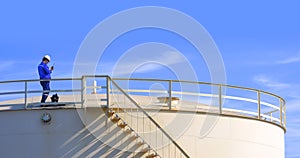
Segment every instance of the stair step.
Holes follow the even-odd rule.
[[[129,128],[126,128],[124,131],[124,132],[129,133],[133,132],[133,129]]]
[[[115,123],[118,122],[121,118],[119,116],[115,114],[111,120],[113,120],[111,121]]]
[[[124,128],[128,125],[124,122],[121,123],[117,125],[121,128]]]
[[[131,137],[134,139],[140,138],[139,137],[139,136],[135,134]]]
[[[114,114],[115,114],[115,112],[111,110],[108,110],[107,112],[107,116],[110,117]]]
[[[138,141],[137,144],[140,145],[144,145],[146,143],[143,141]]]
[[[133,145],[138,145],[132,141],[138,141],[136,140],[140,137],[137,135],[131,135],[131,137],[130,135],[128,139],[130,139],[131,140]],[[140,146],[139,144],[138,146]]]
[[[147,148],[144,148],[137,152],[136,153],[133,157],[135,158],[139,158],[144,156],[146,153],[150,152],[150,151],[149,147],[145,147]]]
[[[102,101],[107,101],[106,97],[105,99],[103,98],[99,100]]]
[[[150,151],[150,148],[148,147],[146,147],[140,150],[142,151],[139,152],[144,152],[145,153]]]
[[[150,153],[150,154],[145,157],[147,158],[154,158],[160,156],[156,153]]]
[[[157,153],[150,148],[149,144],[148,144],[145,142],[143,140],[129,125],[123,120],[119,116],[116,112],[108,107],[100,106],[104,109],[103,110],[113,123],[116,123],[117,126],[123,129],[119,131],[126,135],[126,142],[130,143],[128,145],[133,152],[129,154],[134,156],[133,157],[139,158],[143,157],[144,158],[153,158],[160,157]]]

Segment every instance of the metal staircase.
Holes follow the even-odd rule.
[[[121,118],[113,110],[108,108],[109,107],[102,107],[103,110],[108,118],[120,128],[124,131],[123,132],[131,136],[124,141],[127,142],[125,141],[135,142],[132,144],[136,144],[134,146],[130,147],[129,152],[132,152],[131,156],[127,155],[130,157],[137,157],[152,158],[161,157],[141,136],[137,133]],[[124,147],[126,146],[126,143],[123,144],[125,144]],[[134,148],[134,152],[133,150]]]
[[[128,94],[113,80],[106,78],[110,81],[111,85],[108,85],[107,88],[113,87],[111,88],[114,89],[114,96],[107,98],[108,104],[105,110],[108,117],[120,127],[125,129],[129,132],[133,133],[142,140],[142,144],[147,144],[149,148],[141,152],[137,153],[134,157],[140,157],[144,155],[149,158],[160,157],[189,157],[188,155],[179,145],[149,114]],[[123,102],[119,102],[120,100],[112,98],[115,97],[123,98]],[[110,105],[110,100],[115,102],[113,102],[116,106]],[[109,92],[108,95],[112,95]]]
[[[133,154],[128,157],[144,157],[148,158],[163,157],[189,157],[188,155],[170,135],[155,120],[128,94],[113,80],[108,76],[84,76],[82,79],[83,83],[82,88],[82,96],[83,100],[82,104],[84,107],[85,101],[85,96],[87,93],[87,89],[93,89],[91,94],[96,94],[96,88],[101,88],[103,94],[105,88],[105,97],[100,99],[100,105],[108,118],[126,133],[133,135],[137,139],[131,139],[133,144],[140,145],[137,149],[130,151]],[[91,79],[94,81],[100,78],[106,80],[101,82],[106,86],[98,86],[95,84],[92,86],[87,86],[87,78]],[[131,150],[130,148],[127,150]]]

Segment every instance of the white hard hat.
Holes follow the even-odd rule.
[[[45,58],[50,62],[51,59],[49,55],[45,55],[44,58]]]

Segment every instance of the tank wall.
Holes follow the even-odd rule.
[[[255,157],[274,158],[284,158],[284,131],[279,127],[270,123],[249,119],[233,117],[205,115],[207,114],[176,113],[161,112],[153,114],[153,117],[171,134],[191,157],[227,158],[251,158]]]
[[[111,152],[118,144],[119,140],[115,140],[120,133],[115,124],[108,120],[101,109],[97,108],[90,108],[85,111],[76,109],[37,110],[5,111],[0,111],[0,122],[1,126],[0,135],[0,144],[1,156],[10,157],[26,157],[30,158],[35,157],[87,157],[91,156],[100,157]],[[284,158],[284,131],[279,127],[272,124],[260,121],[233,117],[218,117],[204,114],[186,113],[181,112],[173,113],[164,111],[158,112],[149,112],[154,118],[180,145],[191,157],[228,158],[251,158],[255,157],[274,158]],[[43,123],[40,118],[46,112],[52,115],[52,121],[48,124]],[[126,151],[126,147],[123,151],[117,151],[118,154]],[[142,120],[137,123],[141,124]]]
[[[1,157],[43,158],[70,157],[104,157],[108,155],[112,156],[121,155],[129,155],[130,153],[124,150],[120,150],[116,148],[119,144],[122,132],[117,126],[109,121],[101,109],[97,108],[98,109],[90,109],[84,112],[82,109],[66,109],[44,110],[32,110],[10,111],[0,111],[0,123],[1,127],[0,134],[0,145]],[[41,116],[46,112],[52,116],[52,119],[50,123],[43,123],[41,120]],[[84,122],[81,119],[79,115],[86,116]],[[130,145],[130,141],[128,143],[124,145]],[[93,130],[91,132],[87,127]]]

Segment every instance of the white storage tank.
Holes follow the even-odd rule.
[[[69,81],[78,81],[82,87],[78,89],[74,87],[70,90],[61,89],[52,91],[75,93],[72,95],[62,94],[58,103],[46,103],[43,107],[39,102],[40,96],[29,96],[29,94],[40,92],[26,89],[25,91],[1,91],[0,96],[9,96],[13,94],[22,94],[26,98],[14,99],[3,99],[0,103],[0,145],[1,157],[87,157],[189,157],[196,158],[200,157],[219,158],[251,158],[255,157],[270,158],[283,158],[285,153],[284,134],[286,130],[285,111],[285,103],[283,99],[273,94],[263,91],[240,87],[225,85],[210,85],[237,89],[245,91],[251,91],[255,93],[255,97],[242,95],[238,96],[230,93],[222,94],[219,90],[219,95],[199,92],[185,92],[172,89],[166,90],[150,90],[146,88],[130,87],[123,88],[117,81],[121,79],[112,79],[108,76],[92,76],[91,86],[86,76],[79,79],[62,79]],[[203,101],[203,97],[217,98],[217,106],[210,106],[207,102]],[[196,96],[201,101],[189,100],[182,95]],[[169,80],[154,80],[146,79],[152,82],[169,82]],[[263,95],[267,95],[277,101],[265,99]],[[97,77],[104,81],[103,83],[94,81]],[[31,81],[13,81],[16,82],[39,82],[32,79]],[[243,101],[238,104],[226,100]],[[248,103],[253,104],[255,108],[249,108]],[[207,84],[198,82],[192,84]],[[182,81],[171,81],[180,83]],[[0,82],[4,84],[8,82]]]

